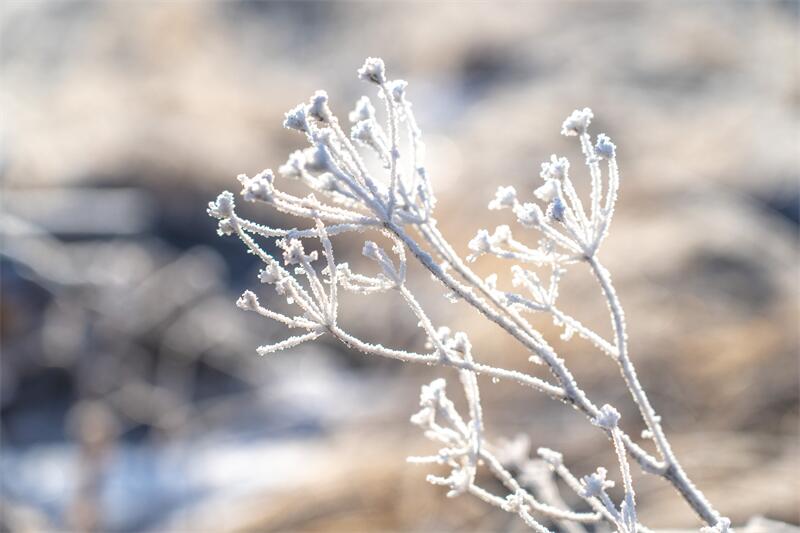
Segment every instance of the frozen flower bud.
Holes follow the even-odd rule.
[[[460,467],[457,469],[453,469],[452,473],[446,480],[451,489],[451,490],[447,492],[446,497],[453,498],[465,493],[469,488],[471,481],[470,473],[464,467]],[[429,475],[426,481],[436,484],[440,484],[435,476]]]
[[[236,302],[237,307],[244,310],[250,311],[254,311],[258,309],[259,305],[258,298],[252,291],[246,290]]]
[[[582,487],[581,496],[587,498],[601,496],[605,491],[605,490],[614,486],[614,482],[606,479],[607,474],[607,470],[600,466],[595,473],[582,477]]]
[[[228,191],[225,191],[218,195],[215,201],[209,203],[207,211],[209,215],[215,218],[222,219],[232,217],[234,210],[234,199],[233,194]]]
[[[397,103],[402,103],[405,97],[405,92],[408,85],[408,82],[404,80],[395,80],[390,83],[389,87],[389,91],[393,99]]]
[[[462,354],[468,354],[471,350],[471,344],[465,332],[457,332],[452,338],[450,342],[448,343],[450,348]]]
[[[233,234],[235,230],[234,226],[230,219],[221,219],[218,224],[217,233],[220,236],[228,236]]]
[[[385,66],[383,60],[379,58],[368,57],[362,67],[358,71],[358,75],[360,79],[381,85],[386,82]]]
[[[541,447],[537,449],[537,454],[546,462],[553,468],[557,468],[563,464],[563,455],[560,453],[545,447]]]
[[[519,204],[514,208],[514,212],[517,217],[518,222],[523,226],[529,228],[538,226],[540,224],[544,214],[538,205],[531,203],[526,203],[524,204]]]
[[[620,418],[619,412],[612,406],[608,404],[606,404],[601,407],[599,415],[592,420],[592,423],[597,426],[607,430],[612,430],[616,428]]]
[[[368,146],[377,146],[375,131],[375,121],[370,119],[368,120],[364,120],[357,123],[351,128],[351,138],[355,141]]]
[[[370,99],[366,96],[362,96],[356,103],[354,110],[349,113],[349,120],[353,123],[371,119],[375,117],[375,109],[371,103]]]
[[[251,202],[256,200],[267,201],[271,200],[274,190],[273,186],[274,178],[273,172],[268,168],[251,178],[243,174],[239,175],[237,179],[239,180],[243,187],[241,193],[245,201]]]
[[[323,191],[340,192],[340,188],[333,174],[326,172],[318,176],[318,188]]]
[[[310,100],[310,103],[307,109],[307,113],[313,118],[321,122],[326,123],[330,122],[332,115],[331,111],[328,105],[328,96],[325,90],[319,90],[314,93]]]
[[[286,265],[300,264],[307,260],[312,260],[316,258],[316,253],[306,256],[302,243],[299,239],[280,239],[277,243],[284,251],[283,258]]]
[[[440,398],[444,393],[446,386],[446,381],[442,378],[438,378],[427,385],[423,385],[421,389],[420,400],[420,405],[424,406],[428,405],[433,406],[437,404]]]
[[[553,153],[549,162],[545,162],[541,164],[541,169],[540,176],[545,180],[562,180],[567,176],[569,167],[569,161],[565,158],[559,158]]]
[[[615,155],[616,146],[613,144],[608,136],[604,134],[599,134],[596,141],[595,150],[598,156],[602,158],[609,159],[613,159]]]
[[[340,263],[336,265],[337,275],[348,278],[352,277],[353,274],[349,266],[349,263],[343,262],[345,263]]]
[[[513,208],[517,200],[515,187],[511,186],[499,186],[496,192],[494,198],[488,205],[489,210],[500,210],[506,208]]]
[[[258,275],[259,279],[262,283],[271,284],[275,283],[281,279],[281,274],[279,269],[276,264],[272,264],[259,271]]]
[[[288,277],[282,278],[274,283],[274,286],[277,293],[281,295],[285,295],[287,291],[287,287],[290,283],[291,278],[287,276]],[[288,302],[291,304],[292,302]]]
[[[562,127],[561,134],[567,136],[575,136],[580,135],[586,132],[593,117],[593,112],[589,108],[585,108],[582,110],[576,110],[563,122]]]
[[[291,110],[285,114],[284,127],[288,129],[293,129],[305,133],[309,131],[305,107],[303,104],[299,104]]]
[[[301,176],[306,164],[306,159],[302,151],[296,149],[289,157],[286,163],[285,163],[278,168],[278,171],[281,176],[285,178],[297,178]]]
[[[365,257],[378,261],[382,260],[381,259],[381,250],[375,242],[371,241],[366,241],[363,246],[362,253]]]
[[[561,222],[563,222],[566,211],[566,207],[564,203],[559,196],[557,197],[549,204],[547,214],[554,220]]]
[[[317,143],[312,147],[308,148],[303,151],[306,160],[305,164],[305,168],[314,172],[324,172],[330,170],[331,166],[331,160],[329,152],[325,145],[321,143]]]
[[[492,241],[499,244],[504,244],[509,242],[512,236],[511,230],[508,225],[501,225],[496,227],[494,232],[492,236]]]
[[[560,185],[558,181],[552,179],[546,181],[544,185],[541,186],[534,191],[534,195],[541,200],[545,202],[550,202],[560,196]]]
[[[491,250],[492,245],[491,238],[487,230],[482,229],[477,232],[475,237],[468,243],[468,248],[474,253],[467,257],[468,261],[474,261],[479,256]]]

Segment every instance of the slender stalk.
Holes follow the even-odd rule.
[[[596,278],[607,301],[612,318],[617,354],[616,359],[623,377],[633,398],[639,409],[660,454],[665,463],[665,469],[661,475],[672,483],[695,512],[710,525],[716,524],[720,516],[703,494],[689,479],[671,448],[656,413],[639,381],[637,374],[628,354],[626,326],[622,306],[611,282],[610,274],[599,262],[593,254],[587,260],[592,272]]]
[[[538,390],[555,399],[565,401],[565,395],[561,388],[535,377],[512,370],[492,367],[478,363],[463,361],[443,360],[436,354],[422,354],[388,348],[379,344],[371,344],[361,340],[349,334],[337,326],[332,326],[329,331],[344,344],[363,353],[395,359],[408,362],[447,366],[459,369],[472,371],[478,374],[497,379],[514,381],[521,385]]]

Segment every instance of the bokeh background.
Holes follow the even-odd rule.
[[[613,273],[628,316],[633,358],[676,450],[690,475],[722,512],[741,525],[757,514],[798,524],[798,262],[800,101],[797,2],[419,2],[73,2],[8,0],[0,8],[2,128],[0,230],[1,394],[0,507],[4,531],[239,531],[520,530],[517,520],[466,497],[452,500],[424,481],[426,469],[405,464],[404,458],[437,449],[408,424],[421,384],[446,373],[365,358],[326,341],[262,359],[254,347],[284,338],[288,333],[233,307],[243,288],[256,286],[257,263],[233,238],[218,238],[205,206],[222,188],[236,190],[235,175],[280,165],[303,140],[281,128],[283,112],[325,87],[342,119],[366,87],[354,74],[367,55],[384,57],[393,76],[405,78],[426,140],[443,230],[460,251],[478,228],[510,221],[484,208],[498,184],[512,184],[526,196],[537,186],[539,164],[553,152],[571,156],[575,170],[581,167],[576,145],[558,134],[561,121],[574,107],[593,107],[596,133],[605,130],[618,144],[624,184],[616,218],[602,257]],[[490,438],[528,434],[534,444],[560,449],[578,474],[614,461],[602,436],[579,415],[531,391],[483,382]],[[581,341],[561,343],[548,319],[535,321],[557,344],[592,397],[618,405],[631,432],[641,429],[613,363]],[[439,289],[431,284],[424,301],[437,322],[469,331],[481,360],[524,369],[525,353],[467,308],[438,298]],[[377,297],[343,310],[343,322],[359,333],[401,347],[419,346],[420,336],[398,302]],[[641,519],[655,527],[698,527],[695,517],[667,484],[636,472]],[[606,334],[609,330],[600,295],[587,277],[576,272],[562,291],[564,305]],[[263,223],[295,225],[265,208],[248,212]],[[339,255],[358,257],[358,243],[339,242]],[[487,260],[475,267],[484,274],[507,266]]]

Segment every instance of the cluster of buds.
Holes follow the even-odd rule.
[[[282,213],[314,223],[306,229],[273,228],[238,216],[232,193],[223,191],[208,207],[208,214],[217,219],[219,235],[236,235],[263,264],[257,278],[286,301],[292,313],[282,313],[263,306],[253,291],[244,291],[236,306],[304,332],[257,348],[260,355],[295,347],[326,334],[363,354],[450,368],[457,372],[469,413],[462,416],[447,396],[445,380],[436,380],[422,388],[419,411],[410,420],[442,448],[434,456],[410,458],[411,462],[436,464],[450,469],[446,476],[428,475],[428,482],[447,487],[450,498],[467,493],[516,516],[537,532],[548,532],[541,517],[568,532],[582,530],[578,525],[605,521],[625,533],[639,532],[628,454],[647,471],[667,477],[700,515],[720,533],[729,528],[687,479],[667,445],[659,421],[639,384],[628,357],[623,313],[607,272],[598,262],[597,252],[606,235],[616,202],[619,179],[615,146],[604,133],[593,140],[588,130],[594,114],[588,108],[574,111],[562,124],[561,134],[579,139],[589,175],[591,194],[585,205],[573,185],[569,160],[553,155],[541,165],[541,184],[533,187],[530,201],[519,199],[526,193],[511,186],[500,186],[487,208],[510,211],[524,230],[536,230],[537,242],[533,247],[516,239],[508,225],[481,231],[467,244],[471,253],[463,261],[440,232],[432,213],[436,202],[430,178],[423,163],[424,147],[404,80],[389,80],[383,60],[368,57],[357,76],[375,87],[386,109],[382,121],[368,96],[361,97],[349,114],[350,132],[345,132],[333,111],[326,91],[318,91],[285,114],[284,127],[302,134],[310,146],[293,152],[278,170],[279,178],[299,181],[311,190],[303,197],[281,191],[272,170],[238,177],[243,201],[265,203]],[[568,470],[560,453],[540,447],[538,459],[529,458],[529,439],[496,456],[485,441],[478,375],[530,387],[577,408],[614,442],[625,492],[624,500],[616,506],[606,490],[614,484],[603,467],[580,480]],[[653,440],[662,458],[651,456],[619,428],[619,412],[608,404],[598,408],[580,388],[563,360],[524,315],[533,312],[549,314],[567,341],[575,332],[617,361],[647,426],[645,437]],[[524,372],[479,363],[467,334],[436,326],[407,285],[407,250],[445,289],[448,298],[466,302],[522,344],[531,362],[546,366],[555,382]],[[369,295],[390,291],[400,295],[426,337],[425,353],[365,342],[343,329],[339,323],[339,290]],[[559,285],[568,266],[581,262],[589,264],[609,305],[615,337],[612,343],[558,307]],[[331,238],[339,234],[376,231],[391,242],[390,251],[366,239],[361,253],[378,267],[375,275],[354,272],[349,263],[336,263]],[[496,273],[482,279],[467,266],[484,254],[514,262],[510,270],[512,290],[500,290]],[[554,481],[557,476],[592,508],[591,513],[567,510]],[[477,468],[485,466],[508,492],[498,496],[477,484]],[[373,153],[384,166],[377,176],[369,170],[361,152]],[[273,239],[279,255],[268,253],[260,240]],[[399,139],[408,136],[408,149],[401,153]]]
[[[475,436],[472,430],[476,421],[465,422],[457,411],[454,404],[446,395],[446,382],[442,379],[438,379],[422,387],[420,398],[420,410],[411,417],[411,423],[423,429],[427,438],[445,445],[435,456],[419,457],[409,457],[408,461],[414,463],[431,463],[447,465],[451,470],[448,477],[430,475],[426,478],[430,483],[449,487],[448,497],[454,497],[467,492],[474,482],[478,464],[478,455],[475,451]]]

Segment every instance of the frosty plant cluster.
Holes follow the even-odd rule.
[[[562,124],[561,134],[579,140],[592,192],[582,199],[574,186],[570,161],[553,155],[541,168],[541,185],[526,199],[512,187],[500,187],[488,208],[508,211],[524,232],[538,239],[535,248],[516,239],[508,225],[481,231],[469,242],[470,255],[463,260],[436,226],[434,188],[423,162],[424,144],[407,94],[408,82],[388,79],[383,60],[369,57],[358,71],[359,78],[376,88],[385,110],[381,121],[369,97],[362,97],[349,115],[349,135],[330,108],[327,94],[321,90],[286,114],[284,126],[305,136],[311,146],[293,153],[277,172],[282,179],[299,180],[312,191],[305,197],[282,192],[271,169],[251,177],[239,175],[244,201],[264,203],[281,212],[309,220],[307,229],[275,229],[238,216],[232,192],[223,192],[209,206],[208,213],[219,221],[219,234],[236,236],[264,263],[258,279],[271,286],[297,311],[293,316],[263,307],[254,293],[246,290],[236,305],[300,332],[282,342],[257,348],[260,355],[290,348],[327,335],[364,354],[455,369],[469,407],[461,414],[449,398],[445,380],[439,378],[421,389],[420,410],[410,420],[441,447],[435,455],[409,458],[411,462],[446,466],[448,475],[428,475],[428,482],[445,487],[449,498],[467,494],[515,515],[539,533],[555,528],[570,532],[609,527],[624,533],[647,530],[637,519],[631,464],[672,484],[705,524],[704,532],[729,531],[729,521],[718,513],[685,474],[671,448],[659,419],[638,379],[628,351],[624,313],[609,274],[597,257],[613,216],[619,185],[616,147],[604,133],[592,138],[588,130],[594,114],[588,108],[574,111]],[[584,413],[590,423],[607,436],[616,453],[619,471],[613,475],[602,467],[581,477],[571,472],[559,452],[540,447],[534,459],[524,438],[494,446],[485,440],[478,375],[532,388]],[[435,324],[405,283],[408,256],[419,262],[452,298],[460,298],[519,342],[530,355],[531,365],[545,365],[552,379],[482,364],[467,335]],[[621,429],[619,412],[612,405],[597,405],[586,395],[562,358],[528,319],[532,314],[547,315],[564,330],[564,339],[578,333],[615,362],[647,428],[639,440]],[[390,292],[401,296],[428,339],[426,349],[418,352],[366,342],[347,332],[338,320],[339,291],[351,291],[367,295]],[[559,307],[558,296],[562,273],[574,266],[590,269],[608,306],[614,337],[606,340]],[[388,250],[367,239],[362,254],[378,265],[378,275],[366,275],[335,259],[332,239],[347,232],[381,232],[393,245]],[[509,260],[513,291],[499,290],[496,275],[483,280],[468,265],[486,254]],[[577,511],[566,507],[555,481],[558,477],[584,502]],[[505,488],[501,494],[478,485],[476,473],[484,468]],[[381,177],[371,174],[362,156],[371,151],[382,163]],[[258,243],[275,238],[283,257],[273,257]],[[615,476],[624,490],[619,502],[607,490],[614,485]],[[400,136],[408,136],[408,150],[400,151]],[[647,451],[640,441],[649,441],[655,452]],[[307,250],[316,240],[320,252]]]

